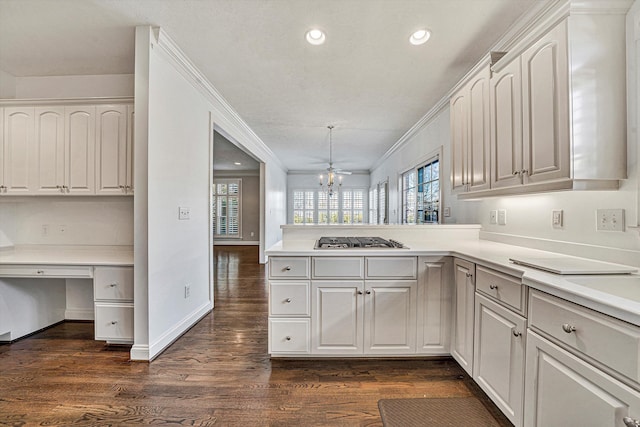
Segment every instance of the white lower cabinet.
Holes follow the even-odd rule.
[[[469,375],[472,375],[473,363],[474,313],[475,287],[475,264],[461,259],[455,258],[453,263],[454,265],[453,282],[452,327],[451,347],[450,351],[452,356]]]
[[[582,427],[625,426],[636,426],[640,415],[640,393],[617,380],[578,357],[561,348],[534,332],[529,331],[527,342],[527,365],[525,387],[524,427],[578,426]]]
[[[308,318],[292,319],[285,319],[271,318],[269,321],[269,353],[296,354],[308,354],[310,351],[310,321]]]
[[[514,425],[518,427],[522,425],[524,372],[525,360],[526,319],[477,292],[475,299],[475,321],[473,371],[473,378]]]
[[[451,297],[452,263],[451,257],[418,257],[417,312],[417,337],[416,352],[425,355],[449,355],[451,314]]]
[[[133,272],[133,267],[96,266],[94,272],[94,296],[95,318],[95,340],[104,340],[110,343],[133,343],[134,335]]]

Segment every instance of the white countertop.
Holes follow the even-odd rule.
[[[107,265],[122,266],[133,266],[133,246],[87,246],[65,245],[60,246],[48,245],[25,245],[23,246],[17,246],[0,250],[0,265],[4,264],[39,265],[82,265],[103,266]]]
[[[445,241],[435,240],[415,242],[403,241],[410,249],[360,249],[314,250],[315,240],[294,240],[278,243],[265,252],[269,256],[453,256],[465,259],[521,278],[524,285],[541,290],[631,323],[640,326],[640,274],[604,275],[562,275],[550,273],[513,263],[508,259],[520,257],[573,258],[566,255],[484,240],[451,240]]]

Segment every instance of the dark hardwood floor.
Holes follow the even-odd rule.
[[[263,266],[259,265],[257,246],[221,247],[215,247],[216,291],[216,308],[155,360],[150,363],[129,361],[129,347],[108,346],[93,340],[93,323],[66,322],[11,344],[0,345],[0,426],[121,426],[141,424],[198,426],[382,426],[376,402],[383,398],[436,397],[456,397],[477,396],[504,426],[511,426],[474,383],[452,359],[424,360],[270,360],[267,354],[267,286]]]

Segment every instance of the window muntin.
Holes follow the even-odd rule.
[[[365,204],[365,190],[352,188],[343,190],[329,197],[327,193],[320,190],[316,190],[296,189],[291,192],[292,201],[291,220],[293,224],[338,224],[342,223],[349,224],[360,224],[364,222]]]

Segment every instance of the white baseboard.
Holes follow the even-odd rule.
[[[134,344],[130,351],[130,359],[134,361],[150,361],[149,354],[149,345],[136,345]]]
[[[94,320],[94,312],[93,308],[89,309],[72,309],[66,308],[64,315],[65,320]]]
[[[173,327],[167,331],[157,340],[149,345],[149,349],[148,360],[152,360],[159,355],[175,341],[212,310],[212,305],[210,300],[205,303]]]
[[[488,240],[518,246],[547,251],[591,259],[620,264],[628,265],[640,268],[640,251],[593,245],[587,244],[546,239],[482,231],[480,233],[480,239]]]
[[[239,240],[237,241],[214,241],[214,246],[220,245],[221,246],[232,246],[245,245],[258,246],[260,242],[258,241],[251,241]]]

